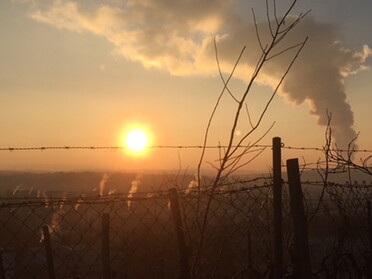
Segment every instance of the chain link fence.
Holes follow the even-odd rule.
[[[188,264],[194,271],[193,278],[266,278],[272,270],[273,224],[272,187],[269,183],[258,186],[238,184],[220,188],[213,194],[206,229],[202,231],[202,222],[206,205],[210,196],[210,190],[178,190],[178,202],[181,215],[181,223],[175,223],[171,210],[168,191],[116,194],[104,196],[54,197],[33,198],[29,197],[1,198],[0,213],[1,278],[51,278],[51,259],[54,278],[177,278],[180,270],[180,251],[179,240],[175,231],[181,225],[187,247]],[[371,248],[371,222],[370,203],[372,187],[364,185],[350,185],[330,184],[326,186],[323,200],[319,203],[319,193],[311,190],[316,186],[304,183],[304,194],[309,222],[309,240],[314,272],[321,278],[328,278],[337,271],[337,265],[347,269],[350,274],[368,274],[367,262],[370,258]],[[287,187],[285,185],[283,195],[283,227],[285,270],[290,274],[293,251],[292,242],[291,217]],[[206,236],[199,263],[194,262],[201,234]],[[109,232],[108,255],[105,251],[103,237],[106,224]],[[47,226],[50,237],[51,256],[46,252],[47,242],[43,226]],[[110,270],[109,277],[103,273],[104,266],[108,261]],[[105,224],[102,220],[105,213],[109,218],[109,223]],[[341,263],[344,258],[347,265]]]

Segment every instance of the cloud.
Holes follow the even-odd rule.
[[[209,41],[211,34],[218,31],[223,21],[220,17],[220,10],[227,8],[229,1],[216,1],[212,0],[200,1],[196,0],[182,1],[157,0],[153,1],[129,1],[124,9],[111,6],[102,6],[93,11],[87,11],[75,1],[54,1],[48,9],[32,13],[31,17],[40,22],[49,24],[61,29],[65,29],[81,33],[87,31],[102,36],[115,45],[117,53],[132,61],[139,61],[146,67],[154,67],[168,70],[171,74],[182,75],[205,72],[198,67],[198,54],[202,51],[202,47],[205,41]]]
[[[236,75],[247,82],[260,54],[260,49],[256,39],[255,26],[234,14],[234,0],[184,0],[180,1],[164,0],[130,0],[121,6],[103,5],[92,10],[73,1],[56,0],[45,10],[39,10],[30,15],[33,19],[63,29],[79,32],[89,32],[104,37],[114,45],[117,53],[130,60],[140,62],[146,67],[153,67],[166,70],[174,75],[216,74],[216,64],[212,37],[216,35],[222,70],[228,73],[231,69],[239,52],[245,44],[247,48]],[[298,25],[278,49],[283,49],[292,44],[300,42],[305,36],[309,36],[308,44],[283,84],[281,92],[288,100],[296,104],[310,102],[311,114],[316,115],[321,126],[326,124],[326,110],[332,113],[333,132],[338,145],[344,145],[355,136],[353,113],[348,103],[344,85],[346,77],[366,68],[365,63],[371,52],[368,46],[363,46],[363,50],[357,51],[345,48],[339,41],[340,37],[335,26],[318,22],[309,15]],[[263,71],[257,81],[273,86],[283,72],[294,52],[274,58]],[[263,43],[269,38],[267,23],[259,23],[258,25]]]
[[[35,12],[31,15],[32,18],[40,22],[49,24],[61,29],[67,29],[72,31],[81,32],[86,28],[83,24],[82,17],[81,17],[77,8],[77,4],[73,2],[54,1],[53,5],[46,11],[43,12],[39,10]]]

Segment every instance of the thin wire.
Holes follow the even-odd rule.
[[[55,150],[124,150],[129,148],[122,146],[45,146],[41,147],[0,147],[0,151],[34,151]],[[146,147],[149,149],[201,149],[204,147],[201,145],[154,145]],[[213,146],[205,146],[209,149],[214,149],[225,148],[228,146],[220,145],[215,145]],[[270,145],[253,145],[252,147],[270,147]],[[245,148],[247,146],[240,146],[241,148]]]
[[[34,151],[57,150],[124,150],[129,148],[122,146],[43,146],[39,147],[0,147],[0,151]],[[201,145],[154,145],[146,147],[149,149],[203,149],[204,147]],[[324,148],[314,147],[302,147],[288,146],[282,145],[282,149],[295,150],[318,151],[322,152]],[[268,148],[272,145],[254,145],[250,146],[242,145],[233,145],[232,148],[248,148],[246,147],[255,148]],[[204,148],[210,149],[216,149],[227,148],[227,145],[210,145]],[[372,149],[357,149],[352,151],[354,152],[372,153]],[[331,149],[330,151],[346,152],[351,150],[335,149]]]

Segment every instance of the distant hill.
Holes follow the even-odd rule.
[[[93,172],[88,171],[72,172],[30,172],[4,171],[0,173],[0,197],[12,195],[13,191],[17,189],[18,195],[30,195],[34,196],[43,192],[55,193],[74,193],[78,195],[82,193],[94,195],[107,194],[110,192],[122,193],[126,193],[130,190],[132,183],[136,183],[139,192],[145,192],[163,190],[176,186],[186,188],[194,178],[194,172],[190,172],[186,174],[173,171],[161,173],[159,172],[143,172],[139,173],[129,172]],[[372,185],[372,176],[358,172],[353,171],[351,174],[351,183]],[[301,175],[301,179],[303,183],[310,182],[322,181],[320,175],[315,171],[305,170]],[[330,174],[328,181],[342,184],[349,183],[349,177],[348,173],[340,173],[336,174]],[[270,177],[269,173],[250,173],[232,177],[230,181],[243,180],[249,180],[258,177]],[[287,176],[283,168],[282,180],[287,181]],[[261,180],[259,181],[250,183],[249,185],[261,184],[265,181]],[[238,187],[242,187],[241,183]]]
[[[138,187],[138,191],[142,192],[162,190],[166,189],[165,185],[175,179],[175,175],[143,173],[107,172],[46,172],[42,173],[28,172],[0,172],[0,195],[3,196],[12,192],[16,189],[25,193],[34,192],[54,192],[84,193],[99,194],[101,190],[105,194],[114,191],[124,193],[128,192],[131,187],[133,181],[137,182]],[[192,179],[192,175],[187,175],[178,178],[179,182],[181,178],[187,186]]]

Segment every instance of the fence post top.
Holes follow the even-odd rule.
[[[298,165],[298,158],[290,158],[292,159],[287,159],[287,164],[293,164],[297,163]]]

